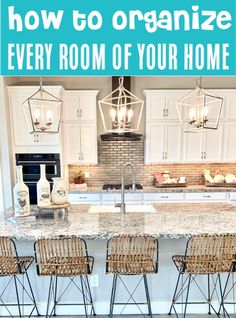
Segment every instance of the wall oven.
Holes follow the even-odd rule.
[[[60,158],[60,154],[56,153],[57,154],[26,154],[22,153],[20,154],[16,154],[16,165],[23,165],[23,178],[25,183],[29,188],[30,200],[30,204],[37,204],[37,191],[36,187],[37,183],[40,178],[40,164],[46,164],[46,175],[47,179],[50,183],[52,189],[53,182],[52,178],[61,176]]]

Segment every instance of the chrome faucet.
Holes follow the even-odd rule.
[[[130,163],[126,163],[124,166],[121,179],[121,203],[116,205],[116,207],[120,207],[121,210],[120,210],[123,215],[126,211],[125,210],[125,176],[126,168],[131,166],[133,179],[132,184],[132,191],[135,191],[136,188],[135,183],[135,171],[134,166]]]

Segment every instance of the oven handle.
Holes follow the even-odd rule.
[[[19,161],[21,160],[17,161],[18,164],[56,164],[56,161]]]

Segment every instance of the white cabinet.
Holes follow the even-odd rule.
[[[60,151],[61,143],[61,134],[50,134],[44,133],[42,134],[38,133],[30,134],[27,124],[23,108],[22,106],[23,102],[37,91],[39,87],[35,86],[8,86],[9,97],[10,113],[12,133],[12,139],[14,150],[14,152],[38,152],[36,151],[44,152],[48,152],[50,147],[50,151],[56,152]],[[62,86],[48,86],[44,88],[45,90],[60,98],[62,93]]]
[[[217,130],[213,130],[204,132],[196,133],[185,133],[183,142],[184,146],[184,151],[183,162],[219,162],[222,160],[223,140],[223,133],[224,133],[222,124],[220,125]]]
[[[178,120],[178,114],[176,108],[176,102],[188,92],[187,90],[181,90],[175,91],[177,90],[145,90],[143,95],[146,95],[146,121],[169,120]]]
[[[98,91],[86,91],[70,90],[66,90],[63,97],[63,101],[64,105],[63,110],[63,120],[67,122],[70,121],[96,121],[96,98]]]
[[[69,202],[74,205],[79,204],[85,204],[100,205],[101,200],[100,197],[100,193],[87,193],[83,192],[81,193],[69,193],[68,196],[68,202]]]
[[[146,163],[171,162],[177,162],[181,160],[181,151],[182,131],[180,125],[177,123],[171,122],[165,123],[167,124],[162,124],[158,122],[154,123],[153,122],[147,125],[146,131],[145,160]]]
[[[64,156],[66,164],[76,164],[80,163],[92,164],[97,163],[97,127],[92,123],[64,123]]]
[[[145,91],[146,99],[146,131],[145,154],[145,163],[159,163],[161,162],[166,163],[181,162],[182,144],[182,132],[175,104],[178,99],[185,93],[185,91],[155,90]]]
[[[225,202],[227,199],[227,194],[224,192],[201,192],[197,193],[186,193],[185,198],[186,201],[193,201],[191,202],[198,201],[204,201],[202,202],[210,201],[221,202],[221,201]]]
[[[102,193],[102,204],[107,205],[113,205],[119,203],[121,203],[121,192],[116,192],[118,193]],[[125,192],[125,203],[132,204],[142,204],[142,199],[143,195],[142,192],[137,193],[135,192]]]
[[[65,91],[64,98],[64,109],[63,113],[64,127],[64,156],[66,164],[97,164],[97,121],[96,102],[96,98],[98,91],[79,91]]]
[[[236,160],[236,121],[234,122],[230,122],[225,124],[225,129],[224,148],[224,155],[223,160],[226,162],[235,162]]]
[[[175,202],[184,201],[184,193],[166,193],[168,192],[158,193],[153,192],[147,193],[149,192],[143,194],[143,200],[145,204],[155,203],[168,201]]]

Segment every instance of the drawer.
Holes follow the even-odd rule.
[[[105,203],[107,202],[109,204],[117,203],[121,202],[121,192],[117,192],[119,193],[102,193],[102,202]],[[142,201],[142,193],[125,193],[125,202],[132,202],[141,203]]]
[[[199,193],[186,193],[186,201],[225,201],[226,199],[226,193],[222,192],[201,192]]]
[[[69,193],[68,196],[68,201],[72,204],[100,204],[100,194],[98,193]]]
[[[236,192],[230,192],[229,196],[231,201],[236,201]]]
[[[184,199],[184,194],[182,193],[169,193],[165,192],[167,193],[144,193],[143,198],[144,202],[151,202],[166,201],[183,201]]]

